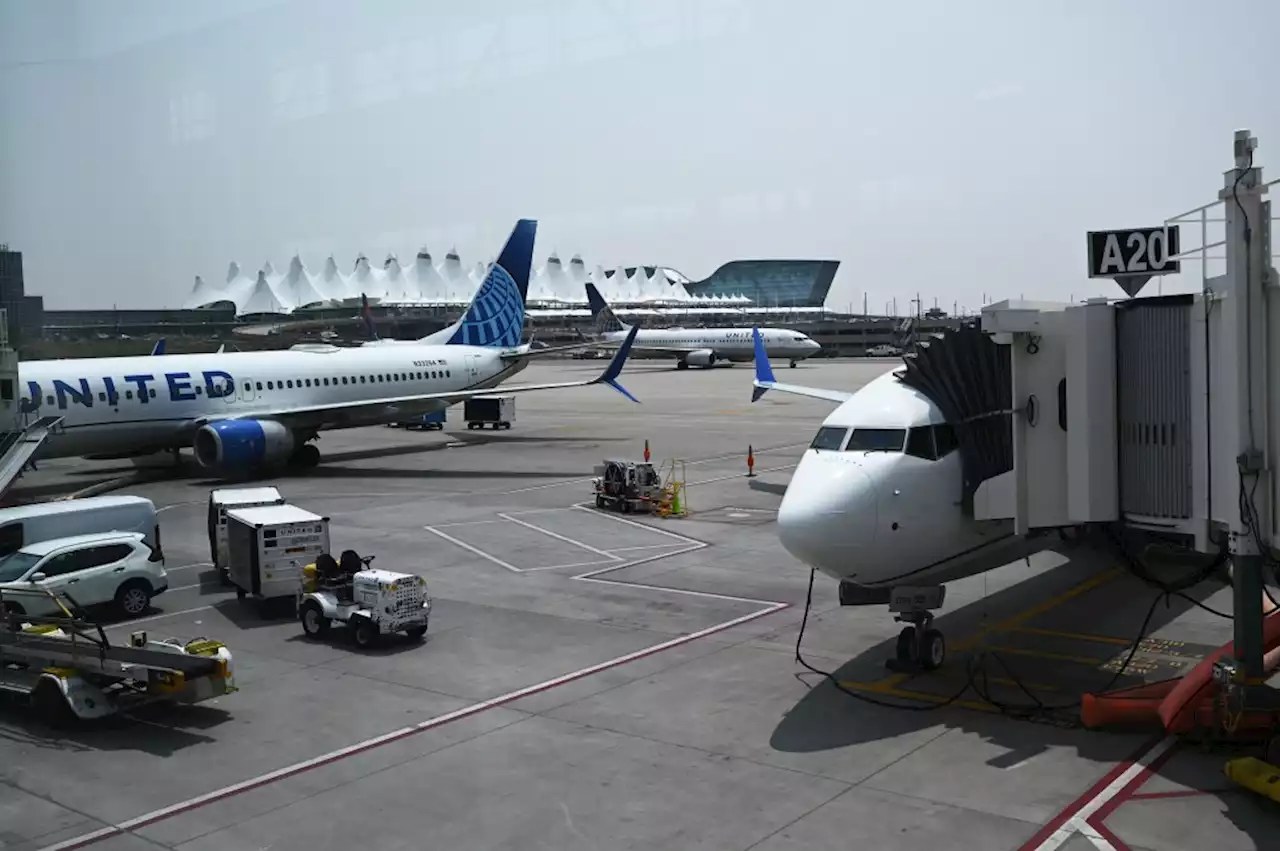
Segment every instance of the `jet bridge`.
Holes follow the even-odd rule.
[[[972,502],[976,518],[1012,518],[1019,534],[1108,523],[1147,541],[1171,541],[1209,557],[1230,553],[1235,597],[1234,661],[1219,662],[1212,677],[1243,706],[1280,706],[1280,699],[1263,684],[1263,578],[1280,581],[1279,492],[1280,415],[1280,331],[1280,288],[1271,241],[1272,213],[1260,167],[1253,165],[1257,139],[1239,130],[1233,141],[1234,164],[1227,172],[1218,199],[1152,227],[1088,233],[1089,277],[1114,279],[1130,297],[1115,302],[1104,298],[1073,304],[1007,301],[984,307],[981,326],[995,344],[1008,350],[1010,392],[1007,405],[989,399],[984,412],[1009,423],[1012,466],[1001,473],[998,462],[978,471],[981,452],[970,446],[965,471],[977,470]],[[1152,278],[1181,272],[1184,263],[1200,270],[1199,288],[1187,294],[1136,297]],[[1198,231],[1199,246],[1183,251],[1181,231]]]
[[[44,444],[59,428],[63,418],[59,416],[48,416],[32,419],[31,413],[24,409],[21,399],[18,354],[9,346],[6,311],[0,308],[0,500],[4,496]]]

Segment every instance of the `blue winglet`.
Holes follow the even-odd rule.
[[[619,348],[608,366],[596,382],[607,384],[633,402],[640,403],[637,399],[624,388],[617,380],[621,373],[639,329],[636,325],[629,332],[625,340]]]
[[[755,379],[753,389],[752,402],[756,401],[764,395],[775,382],[775,379],[762,338],[757,327],[752,329],[754,349]]]
[[[152,356],[165,355],[166,345],[165,338],[160,338],[153,347]]]

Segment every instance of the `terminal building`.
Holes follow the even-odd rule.
[[[98,356],[146,353],[157,338],[165,338],[170,351],[213,351],[223,341],[241,349],[281,348],[295,343],[337,338],[358,343],[366,328],[360,313],[360,292],[371,295],[371,315],[380,336],[410,340],[426,335],[455,322],[483,278],[484,265],[464,266],[454,250],[437,266],[426,251],[402,269],[393,257],[380,267],[360,258],[351,274],[340,273],[331,257],[320,273],[309,273],[297,257],[282,275],[268,265],[251,278],[233,263],[223,281],[213,287],[199,279],[185,308],[44,310],[42,297],[25,295],[21,252],[0,249],[0,306],[8,311],[9,336],[23,358]],[[956,318],[930,314],[917,321],[883,316],[846,315],[826,310],[823,304],[840,263],[826,260],[738,260],[725,263],[703,280],[693,280],[671,267],[653,265],[587,270],[580,256],[563,265],[554,255],[537,267],[530,283],[528,321],[538,340],[552,345],[578,342],[580,332],[591,332],[591,318],[585,302],[585,280],[597,281],[623,320],[647,327],[782,326],[806,333],[823,346],[822,356],[861,355],[874,346],[901,346],[915,335],[932,333],[958,324]]]
[[[25,341],[42,338],[44,325],[43,296],[30,296],[25,293],[25,283],[21,251],[11,250],[7,244],[0,243],[0,308],[6,312],[8,339],[15,349]]]

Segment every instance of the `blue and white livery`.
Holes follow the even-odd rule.
[[[746,328],[723,327],[719,328],[669,329],[642,329],[636,337],[634,351],[656,357],[666,356],[676,358],[679,370],[690,366],[711,367],[720,361],[733,362],[750,362],[753,357],[752,333]],[[767,328],[759,329],[769,356],[788,360],[791,367],[820,351],[821,345],[804,334],[786,329]],[[625,339],[631,327],[621,322],[595,286],[587,282],[586,293],[595,326],[603,342],[617,344]]]
[[[62,428],[45,443],[39,457],[131,457],[192,447],[201,466],[218,473],[239,476],[285,465],[312,466],[320,460],[313,441],[320,431],[385,423],[435,412],[472,396],[484,394],[524,369],[530,358],[575,346],[532,350],[520,342],[537,222],[520,219],[465,314],[455,324],[414,343],[352,347],[305,345],[287,351],[247,352],[30,361],[20,364],[21,405],[24,417],[62,416]],[[635,401],[617,382],[630,340],[600,376],[586,381],[502,386],[505,394],[605,383]]]

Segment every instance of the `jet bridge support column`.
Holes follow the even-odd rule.
[[[1268,413],[1280,399],[1270,395],[1273,348],[1269,343],[1274,306],[1268,302],[1277,282],[1270,279],[1270,204],[1262,201],[1267,188],[1261,181],[1261,168],[1253,166],[1253,153],[1258,141],[1246,129],[1235,132],[1234,147],[1235,167],[1225,173],[1224,187],[1220,193],[1226,220],[1225,320],[1223,325],[1233,339],[1226,351],[1235,355],[1222,358],[1210,380],[1234,391],[1236,406],[1232,426],[1225,436],[1234,446],[1239,498],[1229,516],[1234,599],[1234,653],[1238,674],[1247,686],[1263,682],[1263,635],[1261,603],[1269,552],[1261,548],[1272,547],[1275,457]]]

